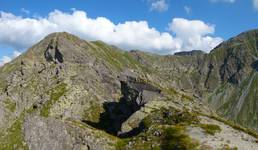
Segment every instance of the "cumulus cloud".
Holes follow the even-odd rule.
[[[140,49],[140,50],[158,53],[162,52],[169,54],[182,50],[187,51],[194,49],[201,49],[208,52],[210,50],[222,41],[222,39],[218,37],[214,37],[210,36],[215,33],[215,27],[198,20],[194,21],[178,18],[173,19],[169,26],[170,32],[159,32],[156,28],[150,27],[147,21],[128,21],[121,23],[115,24],[107,18],[103,17],[91,18],[87,16],[86,12],[77,10],[67,13],[56,10],[49,13],[48,17],[26,18],[20,16],[16,16],[10,13],[2,12],[0,14],[0,44],[10,46],[16,49],[25,49],[31,46],[40,40],[49,33],[65,31],[76,35],[86,40],[101,40],[107,43],[115,45],[127,50],[134,49]]]
[[[258,0],[253,0],[254,9],[255,8],[258,12]]]
[[[160,12],[167,11],[169,6],[167,1],[165,0],[152,0],[151,5],[150,11],[151,10],[152,11],[156,11]]]
[[[209,35],[213,34],[215,31],[215,26],[213,25],[206,24],[203,22],[199,20],[189,20],[181,18],[176,18],[172,20],[172,21],[169,25],[169,30],[176,34],[176,38],[180,40],[181,40],[182,46],[181,44],[181,49],[185,49],[188,50],[192,49],[199,50],[210,50],[222,42],[223,39],[219,37],[214,38]]]
[[[19,56],[20,54],[21,56],[21,52],[17,51],[14,51],[12,55],[13,56],[3,56],[0,60],[0,66],[2,66],[7,63],[11,61],[13,59]]]
[[[224,2],[229,3],[233,3],[237,0],[209,0],[212,2]]]

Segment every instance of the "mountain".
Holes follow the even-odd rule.
[[[218,46],[208,54],[185,57],[175,56],[160,57],[153,59],[146,58],[144,61],[150,67],[157,66],[158,72],[161,72],[160,76],[166,76],[168,82],[174,84],[173,87],[177,87],[177,89],[183,89],[198,95],[221,115],[242,125],[257,129],[258,129],[257,114],[256,91],[257,62],[258,50],[257,52],[258,40],[258,30],[252,30],[241,34],[236,37],[224,42]]]
[[[206,53],[200,50],[193,50],[191,51],[187,51],[177,52],[173,55],[183,56],[187,56],[200,55],[201,55]]]
[[[108,45],[100,41],[89,42],[67,33],[52,33],[11,62],[0,68],[0,149],[62,150],[79,149],[89,150],[124,149],[185,149],[189,150],[198,149],[247,149],[254,150],[258,148],[257,138],[258,134],[256,98],[257,62],[258,30],[254,30],[243,33],[221,44],[208,54],[198,51],[191,53],[185,53],[164,56],[136,51],[126,52],[114,46]]]

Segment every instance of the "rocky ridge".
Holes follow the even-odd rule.
[[[257,110],[255,96],[256,91],[258,31],[254,30],[242,34],[223,43],[217,47],[209,54],[199,54],[163,56],[135,51],[127,52],[99,41],[93,42],[87,42],[67,33],[52,33],[19,57],[4,66],[0,70],[0,149],[119,149],[228,149],[242,149],[244,145],[249,145],[249,149],[257,149],[257,133],[253,130],[258,128],[256,116]],[[230,121],[221,118],[215,113],[244,126],[240,126]],[[233,139],[233,132],[242,138]]]

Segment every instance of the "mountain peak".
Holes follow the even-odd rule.
[[[258,33],[258,29],[250,29],[252,30],[245,31],[241,33],[236,37],[238,37],[250,34],[257,34]]]
[[[75,59],[79,60],[79,58],[84,57],[86,57],[85,53],[89,48],[89,42],[83,40],[78,37],[67,32],[56,32],[48,35],[37,44],[28,50],[27,55],[28,56],[33,56],[33,58],[38,58],[35,60],[39,60],[39,58],[44,58],[47,62],[51,62],[52,61],[56,63],[62,63],[65,61],[63,60],[72,61],[70,62],[75,61]]]
[[[70,33],[66,32],[54,32],[49,34],[43,39],[51,39],[59,37],[67,37],[65,38],[72,37],[77,37],[78,39],[78,37]]]

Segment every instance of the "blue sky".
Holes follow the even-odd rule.
[[[46,33],[61,31],[66,31],[81,37],[87,40],[102,40],[110,44],[116,45],[124,49],[138,49],[158,53],[173,53],[177,51],[196,49],[202,49],[208,52],[212,47],[216,46],[220,42],[247,30],[253,29],[258,27],[257,21],[258,19],[258,0],[78,0],[70,1],[36,0],[0,0],[0,63],[4,56],[11,58],[15,57],[14,51],[23,51],[44,37]],[[200,42],[196,45],[192,45],[195,40]],[[97,26],[93,29],[88,29],[92,26]],[[118,40],[119,36],[126,38]],[[114,32],[108,31],[108,29],[115,30]],[[65,19],[60,23],[60,18]],[[104,17],[101,19],[96,19],[99,17]],[[33,23],[33,28],[29,25]],[[141,40],[141,44],[136,42]],[[99,34],[100,29],[103,33]],[[95,31],[94,33],[87,30]],[[67,23],[71,20],[72,23]],[[7,23],[12,22],[13,24]]]

